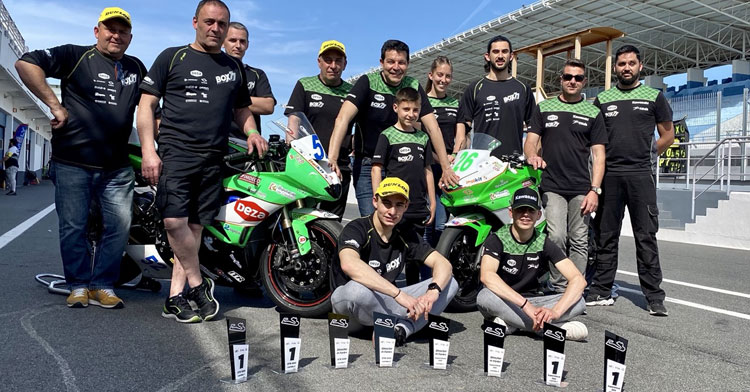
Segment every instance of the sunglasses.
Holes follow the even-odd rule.
[[[566,81],[570,81],[570,80],[575,78],[576,82],[582,82],[585,78],[585,76],[583,75],[562,74],[562,80]]]

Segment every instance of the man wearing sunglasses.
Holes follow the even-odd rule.
[[[581,92],[586,83],[585,64],[576,58],[565,62],[560,79],[562,92],[560,96],[543,101],[538,106],[538,110],[532,118],[524,147],[524,152],[528,161],[535,168],[546,168],[542,175],[541,190],[547,221],[549,238],[560,248],[567,251],[569,257],[582,274],[585,270],[588,258],[588,222],[590,213],[597,210],[605,166],[605,148],[607,137],[602,114],[598,108],[584,99]],[[554,265],[550,265],[550,285],[555,292],[563,293],[568,282]],[[589,159],[591,155],[593,162],[591,174],[589,170]]]

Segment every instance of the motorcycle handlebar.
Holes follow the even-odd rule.
[[[231,154],[225,155],[222,160],[227,163],[233,163],[241,161],[250,160],[255,160],[258,158],[257,153],[248,154],[245,152],[236,152]]]

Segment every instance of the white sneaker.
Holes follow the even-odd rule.
[[[508,335],[513,334],[517,329],[513,327],[509,327],[503,319],[499,317],[494,317],[491,321],[497,324],[501,325],[505,327],[505,334]]]
[[[573,341],[583,341],[587,338],[588,334],[588,330],[586,326],[582,323],[578,321],[571,321],[563,324],[561,326],[562,329],[566,330],[566,340]]]

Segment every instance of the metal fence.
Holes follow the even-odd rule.
[[[716,92],[679,97],[674,97],[669,100],[674,113],[674,118],[679,119],[685,117],[690,134],[690,140],[695,142],[718,141],[725,137],[738,136],[746,136],[750,127],[750,117],[748,113],[750,106],[748,102],[748,89],[744,88],[741,94],[735,94],[727,96],[723,96],[722,92]]]

